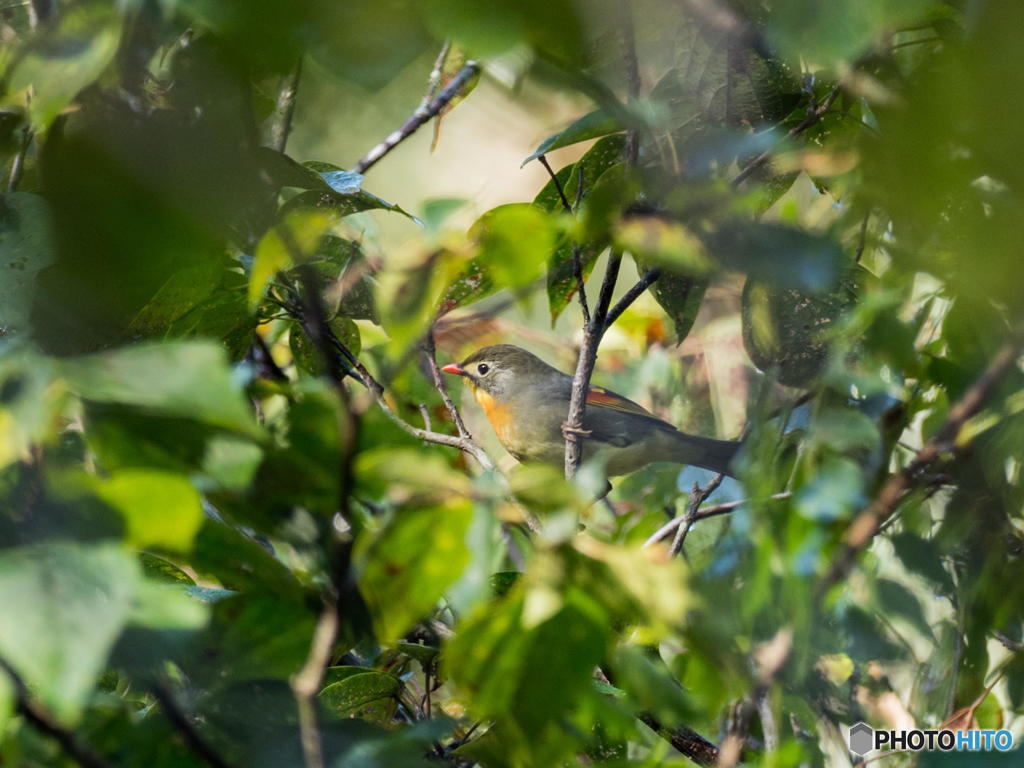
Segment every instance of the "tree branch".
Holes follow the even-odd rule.
[[[842,550],[819,587],[818,594],[819,599],[850,570],[857,556],[871,541],[905,496],[916,484],[923,470],[946,454],[956,456],[964,447],[956,444],[957,437],[965,422],[979,410],[1007,372],[1016,365],[1022,349],[1022,340],[1016,336],[1005,341],[978,379],[951,408],[947,419],[931,439],[922,446],[911,463],[901,472],[889,478],[873,502],[856,517],[847,529]]]
[[[732,186],[737,187],[754,173],[760,166],[764,164],[784,141],[796,137],[820,120],[827,113],[840,91],[839,85],[833,87],[820,105],[811,104],[806,115],[798,124],[789,130],[783,138],[772,147],[762,152],[743,168],[731,182]]]
[[[114,768],[113,764],[79,741],[73,733],[65,728],[45,709],[38,703],[32,700],[25,682],[7,660],[0,657],[0,671],[7,674],[14,689],[16,711],[37,730],[53,738],[72,759],[84,768]]]
[[[640,280],[629,289],[609,311],[605,320],[605,324],[606,328],[610,327],[632,303],[636,301],[643,292],[660,278],[661,274],[660,268],[652,268],[646,272]]]
[[[442,91],[426,105],[420,105],[405,122],[401,127],[368,152],[352,169],[357,173],[363,174],[428,121],[439,114],[481,70],[476,61],[468,61]]]
[[[721,484],[724,478],[724,473],[718,473],[702,488],[695,482],[692,489],[683,521],[678,526],[670,548],[670,557],[674,557],[681,552],[690,528],[695,520],[699,507]]]
[[[749,503],[749,498],[735,501],[722,503],[698,509],[690,520],[691,524],[697,521],[729,513],[743,505]],[[644,542],[641,548],[647,548],[673,534],[679,526],[687,520],[688,514],[678,516],[661,527]],[[774,500],[779,500],[791,497],[791,492],[773,494],[769,499]]]
[[[189,749],[213,768],[233,768],[230,764],[218,754],[195,727],[178,705],[171,692],[160,683],[153,683],[150,687],[150,691],[156,699],[168,719],[182,737]]]
[[[695,731],[685,726],[667,727],[650,714],[641,714],[639,719],[661,737],[668,741],[675,749],[701,766],[712,766],[717,765],[719,758],[719,748]]]

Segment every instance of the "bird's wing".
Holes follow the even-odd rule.
[[[601,387],[591,387],[587,397],[587,409],[584,415],[584,428],[591,431],[592,439],[621,447],[638,441],[647,436],[652,428],[675,431],[674,427],[655,416],[638,404],[616,393]]]

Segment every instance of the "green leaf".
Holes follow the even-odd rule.
[[[403,684],[395,676],[385,672],[366,669],[327,686],[317,696],[324,705],[335,712],[338,716],[345,717],[356,715],[373,703],[396,698]]]
[[[554,150],[587,140],[604,136],[625,130],[618,119],[610,115],[604,109],[597,109],[580,118],[563,130],[550,136],[538,145],[537,149],[522,162],[522,166],[542,155]]]
[[[383,640],[399,638],[417,621],[431,612],[448,587],[454,583],[471,560],[466,545],[466,537],[472,517],[472,506],[466,501],[453,500],[448,505],[421,509],[401,509],[387,526],[367,547],[362,557],[363,562],[360,585],[371,608]]]
[[[781,289],[791,289],[820,294],[832,290],[843,276],[844,258],[838,244],[830,238],[791,227],[773,224],[740,225],[736,224],[723,227],[705,241],[713,258],[727,268],[745,272],[752,280],[768,283]]]
[[[697,318],[709,281],[706,279],[668,272],[663,272],[657,281],[648,289],[657,302],[672,320],[675,331],[677,344],[681,344],[692,328]]]
[[[313,342],[307,335],[300,323],[294,322],[290,324],[289,337],[289,347],[296,365],[305,372],[314,375],[322,375],[324,371],[322,355]],[[347,347],[354,355],[358,355],[361,349],[361,339],[358,326],[350,318],[339,316],[329,321],[328,325],[339,341]]]
[[[40,27],[42,34],[31,42],[10,73],[9,91],[20,91],[31,87],[31,98],[28,102],[29,114],[35,131],[43,131],[74,100],[78,93],[96,80],[112,61],[120,42],[121,20],[113,8],[96,4],[90,4],[70,8],[58,15],[58,23],[54,26]]]
[[[277,273],[310,258],[329,229],[335,222],[336,216],[329,210],[297,209],[291,211],[259,241],[256,251],[249,280],[248,297],[250,306],[255,307],[261,300],[265,287]]]
[[[880,579],[874,584],[879,604],[887,620],[901,618],[912,625],[927,638],[934,639],[934,634],[920,602],[908,588],[897,582],[887,579]]]
[[[61,361],[60,368],[72,390],[87,400],[136,406],[159,414],[181,416],[239,432],[254,438],[262,438],[262,432],[256,425],[239,385],[233,379],[222,349],[216,344],[204,341],[174,341],[142,344],[113,351]]]
[[[421,225],[421,221],[397,205],[384,200],[362,188],[364,178],[362,174],[346,170],[329,163],[308,160],[303,166],[314,172],[313,176],[301,175],[293,170],[288,178],[297,183],[305,179],[305,188],[311,190],[295,196],[282,209],[282,213],[289,213],[297,208],[307,207],[330,209],[342,217],[355,213],[370,210],[381,209],[401,214]]]
[[[49,207],[42,197],[26,193],[0,194],[0,337],[23,334],[27,331],[36,273],[53,262],[55,254],[52,230],[53,222]]]
[[[180,584],[187,586],[194,586],[194,580],[179,567],[167,560],[147,552],[141,552],[139,556],[139,561],[142,567],[143,573],[148,579],[165,583]]]
[[[14,620],[0,621],[0,653],[26,681],[41,701],[60,721],[71,724],[77,721],[114,642],[130,614],[140,575],[138,565],[131,554],[115,544],[90,545],[56,542],[42,545],[0,550],[0,603]]]
[[[693,277],[704,276],[711,272],[714,265],[707,255],[704,243],[681,224],[661,217],[643,216],[633,216],[624,219],[614,227],[614,239],[617,246],[650,264],[663,267]]]
[[[204,517],[199,494],[187,479],[180,475],[155,470],[125,469],[114,474],[108,479],[98,480],[94,488],[100,499],[122,514],[127,526],[127,542],[139,548],[149,547],[186,554],[191,550],[193,539],[202,524]]]

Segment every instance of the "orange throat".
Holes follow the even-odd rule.
[[[511,438],[512,418],[511,408],[506,404],[501,404],[487,392],[483,388],[470,384],[474,398],[482,408],[496,434],[502,443],[509,443]]]

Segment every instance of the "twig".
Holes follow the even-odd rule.
[[[275,119],[271,128],[270,137],[272,146],[279,152],[284,153],[290,133],[294,115],[298,86],[302,70],[302,58],[300,57],[291,73],[284,80],[278,93],[275,108]]]
[[[812,103],[805,117],[795,126],[788,131],[783,139],[761,153],[738,173],[731,183],[734,187],[738,186],[757,170],[776,150],[778,146],[787,140],[798,136],[821,119],[829,110],[841,90],[838,84],[830,91],[821,104],[816,106]]]
[[[670,547],[670,557],[674,557],[681,552],[690,528],[696,517],[697,512],[700,506],[721,484],[724,478],[724,473],[716,473],[703,489],[695,482],[693,486],[684,519],[677,528],[676,534]]]
[[[577,293],[584,321],[586,325],[592,321],[585,289],[581,253],[581,249],[578,243],[574,243],[572,249],[572,261],[573,273],[576,284]],[[560,181],[548,162],[545,155],[541,155],[537,158],[547,171],[562,203],[564,211],[569,215],[573,214],[574,207],[570,204]],[[582,168],[580,174],[580,184],[577,190],[577,206],[582,195]]]
[[[749,503],[749,498],[735,501],[722,503],[699,509],[692,517],[691,523],[701,520],[729,513],[743,505]],[[647,548],[668,537],[687,519],[687,514],[676,517],[661,527],[644,542],[641,548]],[[783,492],[769,496],[770,500],[779,500],[791,497],[792,492]]]
[[[306,768],[323,768],[324,764],[321,738],[317,721],[315,698],[322,684],[325,670],[329,664],[339,625],[339,612],[336,598],[330,597],[324,601],[305,663],[298,673],[291,679],[291,685],[297,704],[301,744]]]
[[[431,375],[432,381],[456,427],[461,438],[472,442],[472,438],[461,417],[460,413],[449,395],[445,381],[436,360],[436,347],[432,329],[429,329],[423,343],[424,353]]]
[[[646,271],[642,278],[627,291],[609,311],[605,320],[606,327],[610,327],[633,302],[649,287],[660,278],[661,272],[660,268],[653,268]]]
[[[0,657],[0,670],[8,676],[14,690],[16,711],[37,730],[48,735],[58,742],[64,751],[76,762],[84,768],[114,768],[113,764],[79,741],[71,731],[66,729],[45,709],[38,703],[32,700],[25,682],[12,666],[4,659]]]
[[[1021,353],[1022,340],[1015,337],[1005,342],[976,381],[952,407],[946,420],[935,434],[917,453],[914,460],[901,472],[890,477],[872,503],[855,517],[847,530],[842,550],[834,561],[831,569],[820,584],[818,594],[819,599],[849,571],[860,551],[867,546],[883,524],[893,513],[905,495],[917,482],[922,470],[946,454],[957,455],[963,448],[955,443],[963,424],[979,410],[1003,377],[1016,363]]]
[[[456,97],[471,80],[479,74],[480,68],[477,62],[471,60],[465,64],[446,87],[425,106],[420,105],[405,122],[401,127],[368,152],[352,169],[357,173],[364,173],[403,141],[409,137],[426,122],[437,115],[449,103]]]
[[[151,692],[158,702],[167,718],[182,737],[189,749],[213,768],[231,768],[231,764],[219,755],[199,732],[178,705],[171,692],[160,683],[153,683],[150,687]]]

